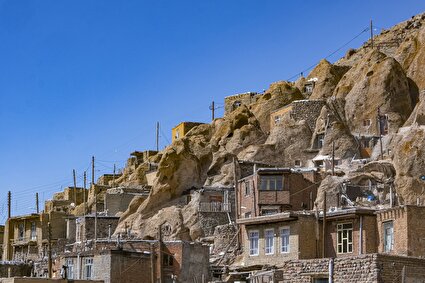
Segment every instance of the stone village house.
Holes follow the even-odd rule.
[[[323,212],[314,211],[311,202],[311,193],[316,197],[317,187],[309,180],[314,180],[314,170],[308,175],[288,169],[268,169],[257,169],[254,174],[238,181],[236,194],[238,206],[237,211],[237,223],[240,228],[240,241],[242,249],[240,268],[233,272],[235,280],[250,277],[253,282],[328,282],[330,276],[355,280],[350,282],[393,282],[384,277],[393,278],[386,268],[370,269],[370,277],[365,277],[360,270],[351,267],[353,271],[352,277],[343,277],[348,262],[357,263],[360,267],[363,262],[370,262],[369,266],[395,266],[399,276],[403,266],[404,278],[425,278],[425,270],[419,267],[425,265],[425,242],[425,206],[400,206],[384,209],[353,207],[333,208],[327,212],[325,223]],[[296,279],[290,275],[296,270],[305,274]],[[276,266],[277,269],[260,270],[265,266]],[[333,262],[330,270],[330,258]],[[391,261],[396,265],[390,265]]]

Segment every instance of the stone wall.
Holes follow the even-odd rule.
[[[104,238],[108,238],[109,232],[109,225],[111,225],[111,234],[114,232],[118,224],[119,218],[117,217],[106,217],[102,216],[102,217],[98,216],[97,223],[97,238],[100,239]],[[87,217],[86,215],[85,219],[84,228],[83,226],[82,231],[84,231],[83,240],[87,240],[94,239],[95,233],[95,217],[93,216]]]
[[[236,109],[238,106],[243,105],[249,105],[257,101],[259,96],[256,92],[246,92],[248,93],[244,93],[226,97],[225,100],[225,115],[226,115]]]
[[[324,278],[329,278],[329,266],[333,264],[333,282],[356,283],[354,282],[365,283],[379,283],[402,282],[403,270],[404,269],[405,282],[424,282],[425,274],[425,259],[409,257],[394,256],[379,254],[369,254],[365,255],[344,258],[328,259],[294,260],[285,262],[279,269],[283,271],[283,280],[278,282],[305,283],[311,283],[313,279]]]
[[[37,278],[0,278],[0,283],[54,283],[72,283],[91,283],[89,282],[96,283],[102,283],[105,281],[99,280],[77,280],[57,279]]]
[[[316,125],[316,121],[320,114],[322,109],[326,102],[322,100],[299,100],[291,103],[292,109],[290,113],[290,117],[296,121],[305,120],[313,133]]]

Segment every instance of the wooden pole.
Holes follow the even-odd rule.
[[[161,226],[163,225],[159,225],[158,230],[158,236],[159,240],[158,247],[158,256],[159,262],[158,260],[159,274],[159,283],[163,283],[163,278],[162,261],[162,252],[163,254],[162,247],[162,235]]]
[[[95,184],[95,180],[94,182],[95,178],[95,158],[96,157],[92,156],[92,178],[91,185],[94,185]]]
[[[95,224],[94,231],[94,238],[95,244],[96,246],[97,236],[97,228],[98,224],[97,226],[98,219],[97,214],[98,214],[97,209],[97,195],[96,190],[94,191],[95,195],[95,222],[94,226]]]
[[[51,245],[52,235],[51,224],[49,220],[48,225],[48,278],[52,278],[52,254]]]
[[[73,186],[74,184],[73,191],[73,197],[75,206],[77,206],[77,200],[76,185],[76,172],[74,168],[73,171]]]
[[[371,44],[372,50],[374,47],[374,42],[373,27],[373,23],[371,19],[370,22],[370,30]]]
[[[323,219],[322,236],[322,257],[325,258],[326,256],[326,221],[327,203],[327,195],[325,191],[324,193],[324,200],[323,215]]]
[[[382,161],[383,159],[383,148],[382,139],[381,122],[381,118],[380,109],[379,106],[377,111],[378,127],[379,134],[380,146],[380,155]]]
[[[212,112],[212,121],[214,121],[215,117],[215,103],[213,100],[212,103],[210,107],[210,109]]]
[[[86,188],[87,176],[86,171],[84,171],[83,178],[83,194],[84,210],[84,216],[86,215],[87,211],[86,195],[87,191],[86,193]]]
[[[401,274],[401,282],[404,283],[406,282],[406,266],[403,266]]]
[[[11,191],[8,191],[8,219],[12,218],[11,217]]]
[[[39,196],[37,191],[35,198],[36,196],[36,213],[39,214]]]
[[[113,187],[115,187],[115,178],[116,170],[116,166],[114,163],[113,172]]]
[[[151,243],[150,248],[151,270],[151,283],[156,283],[155,272],[155,255],[154,244]]]
[[[332,176],[336,175],[335,174],[335,141],[333,141],[332,144]]]
[[[159,151],[159,132],[160,126],[159,122],[157,122],[156,129],[156,151]]]

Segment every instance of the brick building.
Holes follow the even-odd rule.
[[[245,266],[271,264],[281,262],[288,260],[313,258],[317,257],[317,247],[315,235],[315,216],[309,213],[305,213],[285,212],[272,215],[268,215],[249,218],[242,218],[237,220],[237,224],[243,227],[241,230],[241,242],[243,246],[242,252],[243,260]]]
[[[53,244],[54,250],[61,250],[66,238],[66,225],[65,218],[67,214],[63,212],[52,211],[49,213],[44,213],[34,214],[12,217],[7,220],[5,228],[3,246],[3,260],[37,260],[47,255],[48,229],[48,224],[50,221],[51,227],[51,239]]]
[[[340,209],[327,213],[325,240],[325,255],[320,254],[323,257],[330,257],[334,258],[373,253],[377,253],[377,234],[375,209],[361,208],[349,208],[345,209]],[[323,213],[321,216],[321,220],[320,234],[323,230]],[[323,244],[323,240],[321,236],[320,243]]]
[[[104,280],[105,283],[157,282],[161,278],[163,283],[180,282],[202,282],[202,279],[208,280],[209,264],[209,252],[208,247],[197,243],[181,241],[164,241],[160,246],[159,241],[134,240],[117,242],[107,241],[98,241],[96,249],[78,252],[64,253],[59,264],[67,266],[68,274],[68,278]]]
[[[420,257],[425,257],[425,206],[419,206],[405,205],[407,206],[396,207],[379,211],[376,213],[377,217],[377,229],[378,233],[377,250],[380,253],[386,253],[390,254]]]
[[[67,224],[66,235],[69,243],[74,245],[74,248],[82,247],[89,241],[97,239],[107,239],[111,237],[115,230],[118,225],[119,217],[112,216],[98,215],[97,218],[93,215],[85,215],[87,216],[75,217],[67,217]]]
[[[237,183],[237,188],[236,192],[238,208],[237,209],[237,218],[246,218],[272,214],[290,210],[311,210],[313,207],[313,202],[316,198],[319,176],[314,170],[299,171],[288,168],[259,168],[251,175],[241,179]]]

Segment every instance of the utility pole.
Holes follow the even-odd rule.
[[[323,220],[322,237],[322,257],[325,258],[326,256],[326,221],[327,203],[327,195],[325,191],[324,193],[324,199],[323,216]]]
[[[374,46],[374,42],[373,37],[374,37],[373,32],[373,23],[371,19],[370,22],[370,30],[371,46],[373,50]]]
[[[113,172],[113,187],[115,187],[115,178],[116,170],[116,166],[114,163]]]
[[[150,245],[150,252],[151,268],[151,283],[156,283],[155,274],[155,252],[154,245],[152,242]]]
[[[383,160],[383,150],[382,137],[381,120],[380,108],[378,107],[377,113],[378,127],[379,134],[380,146],[380,152],[381,160]]]
[[[85,216],[87,211],[86,194],[86,180],[87,176],[86,175],[86,171],[84,171],[83,178],[83,187],[84,191],[83,194],[84,210],[84,216]]]
[[[49,220],[48,225],[48,278],[52,278],[52,252],[51,248],[52,236],[51,224]]]
[[[39,196],[38,191],[35,196],[36,198],[36,213],[39,214]]]
[[[95,177],[95,158],[96,157],[92,156],[92,180],[91,185],[94,186],[95,182],[94,183]]]
[[[335,174],[335,141],[332,141],[332,176],[336,175]]]
[[[11,191],[8,191],[8,219],[12,218],[11,217]]]
[[[97,195],[96,190],[94,191],[95,195],[95,222],[94,226],[95,224],[94,231],[94,243],[96,248],[97,234],[97,228],[98,224],[97,226],[98,219],[97,214],[98,214],[97,209]]]
[[[163,283],[163,278],[162,261],[162,252],[163,254],[162,247],[162,233],[161,229],[162,225],[159,225],[158,230],[158,236],[159,240],[158,249],[158,256],[159,262],[158,260],[159,270],[159,283]]]
[[[215,117],[215,104],[213,100],[209,108],[212,112],[212,121],[214,121]]]
[[[156,127],[156,151],[159,151],[159,132],[160,126],[159,122],[157,122]]]
[[[77,203],[77,199],[76,186],[76,173],[74,168],[73,171],[73,182],[74,186],[73,191],[74,204],[76,207]]]

